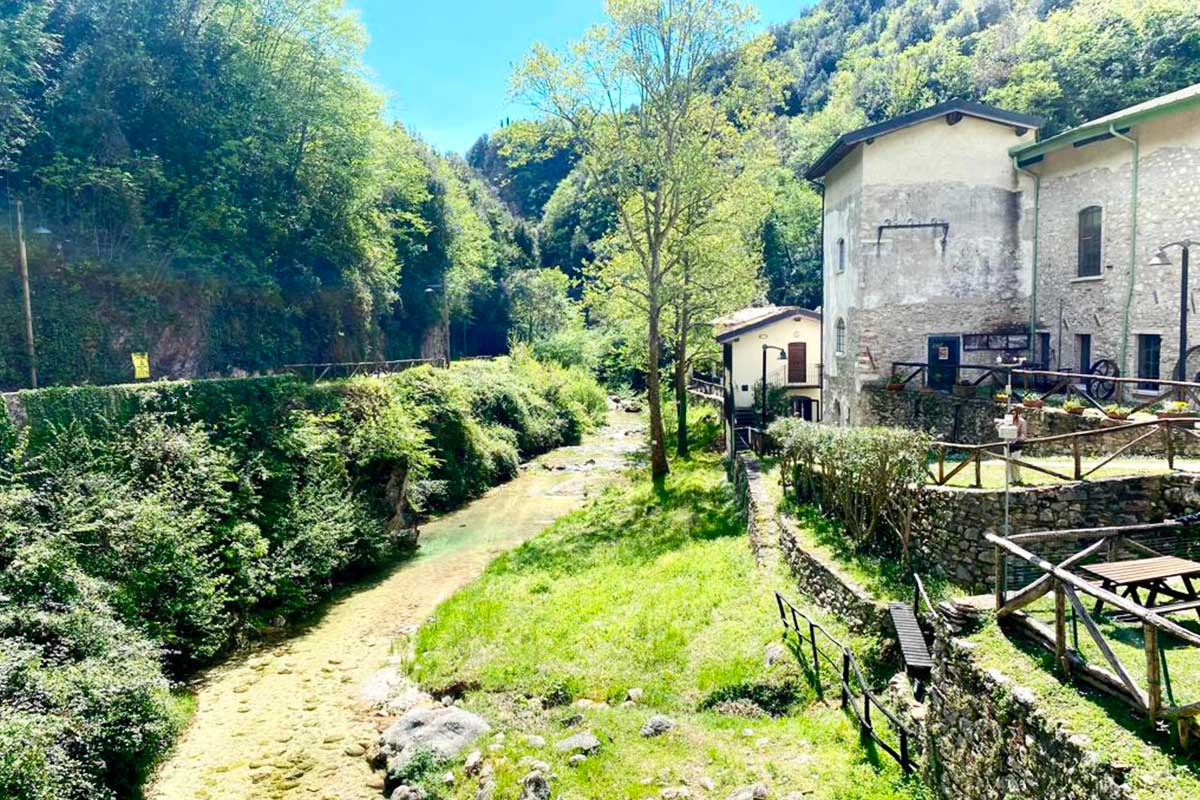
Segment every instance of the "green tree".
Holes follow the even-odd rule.
[[[514,76],[514,88],[537,108],[569,126],[581,151],[581,165],[596,186],[610,195],[618,215],[619,247],[599,264],[595,280],[644,314],[651,473],[657,478],[668,473],[661,405],[662,322],[667,299],[665,285],[681,262],[669,257],[671,243],[688,215],[707,205],[723,187],[719,176],[732,172],[736,132],[725,107],[705,86],[706,73],[721,55],[741,45],[750,14],[730,0],[609,0],[606,23],[592,29],[580,43],[559,54],[539,45]]]

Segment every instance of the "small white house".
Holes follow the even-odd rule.
[[[766,369],[766,384],[771,387],[785,387],[792,414],[814,422],[821,419],[821,312],[796,307],[764,306],[744,309],[714,321],[715,339],[723,348],[724,378],[728,417],[749,419],[756,410],[756,390],[763,382],[764,354]]]

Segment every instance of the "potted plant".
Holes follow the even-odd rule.
[[[1001,405],[1007,405],[1009,398],[1008,392],[998,392],[993,396],[996,402]]]
[[[974,384],[967,380],[963,379],[956,382],[952,387],[952,394],[956,397],[965,398],[974,397],[976,392],[976,388]]]
[[[1103,409],[1107,417],[1114,420],[1127,420],[1130,416],[1132,412],[1129,408],[1116,404],[1110,404]]]
[[[1176,400],[1166,404],[1163,408],[1157,411],[1157,416],[1161,419],[1171,419],[1191,416],[1191,412],[1189,402]]]
[[[1080,415],[1083,413],[1085,406],[1079,401],[1073,398],[1069,398],[1063,402],[1062,409],[1067,413],[1073,415]]]
[[[1022,403],[1025,408],[1034,409],[1039,409],[1043,408],[1045,404],[1041,398],[1030,396],[1025,398],[1024,398]]]
[[[887,383],[887,390],[892,391],[903,391],[905,387],[904,377],[897,371],[893,372]]]

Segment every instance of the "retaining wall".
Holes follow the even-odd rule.
[[[863,407],[866,411],[864,424],[927,430],[938,440],[966,444],[992,443],[998,441],[994,420],[1001,415],[1000,405],[991,400],[959,398],[944,394],[911,390],[892,392],[881,386],[867,386],[862,389]],[[1129,423],[1092,414],[1074,415],[1048,407],[1041,409],[1023,409],[1030,438],[1120,427]],[[1085,439],[1081,441],[1083,454],[1091,456],[1111,454],[1145,434],[1146,428]],[[1126,451],[1124,455],[1161,456],[1165,453],[1165,441],[1160,434],[1148,438]],[[1200,457],[1200,440],[1177,431],[1173,438],[1176,453],[1186,457]],[[1056,442],[1029,446],[1025,452],[1029,455],[1070,455],[1071,442]]]

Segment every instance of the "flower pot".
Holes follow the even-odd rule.
[[[1025,399],[1022,404],[1025,408],[1034,409],[1042,409],[1044,406],[1044,402],[1039,399]]]
[[[903,391],[906,385],[902,383],[890,383],[886,386],[888,391],[896,392]]]
[[[1179,419],[1191,417],[1192,413],[1189,411],[1160,411],[1155,413],[1158,419]]]
[[[1126,421],[1129,419],[1129,415],[1111,414],[1106,414],[1107,418],[1112,420],[1121,421]]]
[[[1072,408],[1070,409],[1063,409],[1069,414],[1078,416],[1083,414],[1084,410],[1083,408]]]

